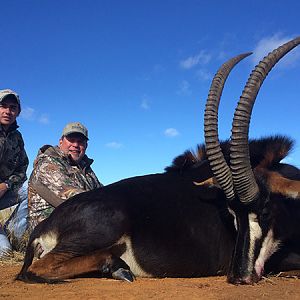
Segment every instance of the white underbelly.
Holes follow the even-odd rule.
[[[131,271],[135,276],[140,277],[152,277],[154,276],[144,271],[137,261],[135,257],[134,252],[132,247],[132,243],[130,237],[126,236],[124,236],[119,240],[118,244],[125,243],[126,245],[126,250],[120,257],[121,259],[125,261],[128,266],[129,266]]]
[[[47,233],[42,235],[34,240],[32,244],[36,247],[39,243],[43,251],[38,255],[40,259],[41,258],[51,251],[53,249],[54,249],[57,244],[57,234],[51,231]]]

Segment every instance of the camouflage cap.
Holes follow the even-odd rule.
[[[88,131],[86,127],[79,122],[71,122],[73,123],[69,123],[64,127],[62,135],[65,136],[66,136],[73,133],[78,133],[82,134],[88,141]]]
[[[10,89],[2,89],[4,90],[0,90],[0,103],[8,96],[13,96],[18,104],[19,106],[19,111],[21,111],[20,99],[18,94],[17,93]]]

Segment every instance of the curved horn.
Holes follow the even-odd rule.
[[[254,177],[250,162],[248,139],[249,125],[253,106],[259,90],[263,82],[267,75],[276,63],[285,55],[300,43],[300,37],[297,37],[269,53],[255,68],[252,72],[245,86],[234,115],[232,130],[230,152],[230,165],[235,189],[241,202],[248,203],[254,200],[257,196],[259,192],[258,186]]]
[[[206,152],[212,170],[219,184],[223,190],[228,200],[232,200],[234,197],[234,193],[233,182],[230,169],[226,162],[221,149],[218,137],[218,109],[221,96],[225,82],[230,72],[236,64],[244,58],[250,55],[252,53],[247,53],[236,56],[222,65],[217,72],[214,77],[210,88],[205,110],[204,121],[205,142]]]

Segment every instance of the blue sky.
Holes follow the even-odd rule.
[[[221,139],[229,138],[233,113],[245,83],[253,67],[271,50],[286,41],[300,35],[299,18],[300,2],[296,0],[285,2],[276,0],[222,1],[170,0],[129,1],[105,0],[14,0],[6,1],[2,0],[0,30],[1,39],[0,64],[2,72],[0,88],[11,88],[19,93],[22,103],[22,113],[18,120],[30,161],[29,174],[38,149],[45,144],[57,144],[64,126],[67,122],[80,121],[88,127],[90,138],[87,154],[95,160],[93,167],[100,180],[106,184],[131,176],[160,172],[172,162],[173,158],[188,149],[195,149],[196,144],[203,142],[203,116],[205,103],[212,76],[223,62],[238,54],[250,51],[255,52],[239,64],[230,75],[224,90],[219,113],[219,130]],[[296,140],[296,147],[287,160],[300,168],[300,145],[299,124],[300,100],[299,96],[300,60],[300,46],[287,55],[272,71],[265,81],[257,98],[251,121],[250,137],[258,137],[276,133],[289,135]]]

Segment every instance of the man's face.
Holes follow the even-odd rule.
[[[7,127],[8,127],[15,122],[17,117],[19,114],[19,106],[16,100],[12,98],[5,98],[0,104],[0,122],[2,126]]]
[[[59,146],[62,151],[67,155],[71,156],[74,162],[75,162],[79,163],[82,159],[85,154],[85,153],[87,146],[87,140],[80,134],[75,133],[67,136],[62,137],[59,142]]]

